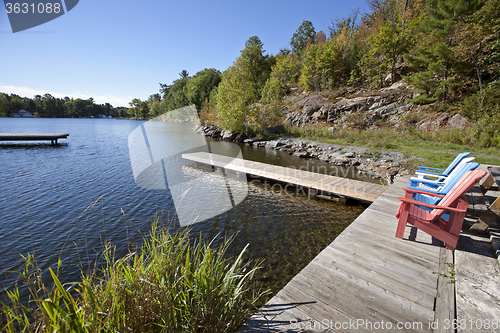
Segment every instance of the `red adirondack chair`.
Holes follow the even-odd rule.
[[[397,198],[402,202],[397,215],[399,219],[395,237],[402,239],[407,222],[408,223],[445,243],[448,249],[455,250],[460,232],[469,203],[465,199],[464,194],[468,192],[473,186],[477,182],[487,174],[484,170],[467,171],[463,177],[459,180],[445,196],[433,194],[419,190],[404,188],[402,189],[407,192],[405,198]],[[442,198],[438,204],[434,205],[411,199],[413,193],[420,193],[435,196]],[[449,222],[441,218],[446,211],[450,212]],[[419,206],[427,207],[434,210],[428,211],[421,208]]]

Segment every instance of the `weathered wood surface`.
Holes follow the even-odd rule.
[[[488,212],[488,209],[485,203],[484,196],[483,192],[480,185],[478,184],[477,184],[465,195],[469,204],[468,211],[468,212],[473,213],[480,214],[484,214]]]
[[[397,198],[405,195],[401,189],[410,183],[398,177],[395,182],[328,246],[259,311],[246,322],[239,332],[422,332],[443,331],[443,319],[454,317],[454,291],[442,276],[440,281],[438,272],[446,273],[447,262],[453,263],[453,254],[430,236],[407,225],[403,240],[395,238],[397,222],[395,216],[400,203]]]
[[[62,138],[66,138],[70,135],[67,133],[0,133],[0,141],[42,141],[49,140],[57,142],[57,140]]]
[[[451,266],[454,262],[453,253],[442,247],[439,265],[439,273],[435,312],[436,323],[441,323],[441,325],[436,325],[434,332],[447,333],[453,333],[455,331],[452,325],[443,325],[443,323],[453,323],[456,318],[455,301],[455,282],[453,274],[451,272]]]
[[[498,167],[488,167],[489,172],[492,178],[494,179],[497,184],[497,186],[500,186],[500,168]],[[500,215],[500,199],[497,198],[489,207],[490,211],[498,215]]]
[[[235,171],[266,178],[278,181],[306,187],[360,200],[371,202],[375,201],[388,187],[382,185],[317,173],[311,172],[304,170],[278,166],[219,155],[201,152],[197,153],[182,154],[182,158],[200,163]]]

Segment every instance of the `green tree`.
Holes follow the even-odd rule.
[[[167,94],[163,96],[162,106],[163,112],[165,112],[173,110],[189,105],[188,99],[186,95],[185,87],[189,79],[188,77],[182,77],[174,81],[169,87]]]
[[[378,33],[372,35],[368,38],[369,50],[365,56],[375,60],[373,65],[378,67],[377,73],[384,73],[389,69],[391,73],[391,83],[394,83],[396,73],[395,72],[395,66],[398,61],[409,49],[413,41],[413,28],[417,21],[413,20],[404,25],[402,24],[403,18],[400,18],[396,24],[388,22],[381,26]]]
[[[316,33],[313,25],[310,21],[304,20],[302,23],[293,35],[291,39],[290,44],[293,52],[298,55],[302,54],[303,50],[305,49],[308,44],[314,44],[316,41]]]
[[[461,114],[471,120],[474,127],[474,134],[480,145],[489,147],[490,146],[498,147],[500,143],[500,82],[494,82],[484,89],[484,93],[477,93],[466,98],[462,105]]]
[[[210,97],[212,90],[218,86],[221,80],[221,72],[213,68],[209,69],[205,69],[196,73],[187,83],[185,89],[185,93],[187,98],[188,104],[185,106],[194,104],[196,106],[197,110],[201,110],[203,102],[206,101],[210,104]]]
[[[498,79],[500,72],[500,10],[500,0],[489,0],[482,8],[472,15],[466,18],[465,22],[457,27],[455,34],[458,46],[455,49],[455,54],[460,63],[464,65],[464,69],[469,71],[468,75],[471,77],[476,77],[480,92],[483,93],[483,77],[492,80]]]
[[[131,106],[131,110],[129,109],[136,118],[141,118],[145,119],[148,118],[149,112],[149,106],[147,101],[142,101],[138,98],[134,98],[129,104]]]
[[[321,64],[320,66],[321,57],[326,46],[319,44],[315,44],[310,46],[303,52],[302,57],[302,68],[299,83],[305,90],[313,90],[318,91],[323,88],[322,81],[322,77],[323,79]]]
[[[247,119],[249,112],[249,106],[260,99],[263,88],[270,74],[274,59],[263,55],[263,45],[259,38],[254,36],[247,40],[239,58],[222,74],[222,79],[218,87],[216,100],[218,123],[224,129],[234,131],[242,130],[245,128],[244,123]]]
[[[10,102],[7,94],[3,93],[0,93],[0,116],[8,117],[10,115],[11,109]]]
[[[331,33],[331,38],[327,41],[323,43],[314,44],[305,49],[302,56],[302,67],[299,83],[305,90],[321,90],[334,88],[340,84],[346,83],[350,78],[352,71],[356,68],[359,56],[356,35],[356,24],[342,24],[335,32]],[[355,18],[348,22],[356,22]]]
[[[407,57],[412,65],[421,71],[409,78],[413,86],[419,89],[422,94],[415,102],[429,102],[440,100],[445,102],[449,100],[450,96],[450,91],[454,89],[461,78],[457,71],[461,68],[460,62],[455,55],[455,49],[458,45],[456,35],[456,30],[458,26],[464,22],[467,17],[482,7],[483,1],[479,0],[467,1],[469,0],[427,0],[427,11],[428,15],[425,19],[421,21],[420,28],[419,44],[414,54]]]
[[[268,104],[279,103],[291,87],[293,85],[297,83],[300,76],[301,67],[302,63],[298,61],[296,56],[292,54],[286,55],[280,54],[276,57],[277,61],[273,67],[270,76],[263,89],[262,98],[262,103]]]
[[[238,62],[241,69],[248,77],[250,84],[248,88],[253,90],[252,94],[260,98],[262,93],[262,90],[270,74],[272,66],[276,63],[276,59],[264,54],[263,44],[257,36],[252,36],[247,40],[245,48],[241,51],[241,55]]]

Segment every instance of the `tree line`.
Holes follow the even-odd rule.
[[[464,116],[484,125],[477,128],[477,137],[492,135],[500,130],[499,110],[500,98],[500,0],[367,0],[370,11],[362,15],[357,9],[347,17],[333,21],[327,31],[317,31],[311,22],[304,20],[291,37],[289,46],[275,55],[266,54],[262,41],[256,36],[248,38],[239,57],[223,72],[213,68],[201,70],[192,76],[185,70],[181,71],[178,79],[169,84],[160,83],[159,92],[149,96],[147,100],[133,99],[129,108],[121,108],[121,115],[147,119],[189,105],[195,105],[203,122],[215,124],[229,131],[242,131],[248,121],[249,128],[255,131],[282,122],[283,97],[294,88],[306,91],[327,91],[346,86],[378,89],[401,79],[407,81],[418,92],[412,102],[416,104],[432,104],[434,110],[439,111],[459,108]],[[32,109],[41,116],[70,116],[100,113],[107,114],[106,105],[97,106],[92,102],[79,100],[63,101],[45,96],[34,97]],[[2,101],[10,97],[0,95],[0,112],[5,109]],[[15,103],[32,103],[15,97]]]
[[[500,0],[368,0],[370,11],[362,16],[356,9],[347,17],[333,22],[327,32],[317,32],[311,21],[303,21],[291,38],[290,48],[281,50],[277,55],[266,54],[261,40],[256,36],[249,37],[240,55],[228,69],[221,73],[214,69],[206,69],[191,76],[185,71],[170,85],[160,84],[160,92],[150,96],[147,101],[135,99],[129,104],[139,116],[147,118],[188,105],[195,104],[203,121],[216,124],[227,130],[242,131],[247,121],[254,130],[282,121],[282,99],[293,87],[308,91],[323,91],[345,86],[369,88],[380,88],[403,78],[418,92],[412,102],[416,104],[432,104],[437,111],[461,108],[463,114],[474,120],[486,118],[490,120],[498,115],[500,84]]]
[[[92,98],[86,99],[75,99],[67,97],[61,98],[57,98],[48,93],[43,95],[37,95],[32,98],[24,97],[14,94],[0,93],[0,116],[8,117],[12,113],[16,112],[23,109],[31,113],[37,117],[63,118],[68,117],[96,117],[100,114],[115,117],[129,117],[128,108],[124,107],[118,108],[114,108],[110,103],[100,104],[96,104]]]

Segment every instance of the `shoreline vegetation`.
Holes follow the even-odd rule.
[[[156,220],[140,251],[132,251],[122,258],[115,258],[115,248],[108,243],[102,254],[106,263],[103,267],[86,274],[82,272],[82,283],[63,283],[57,278],[61,267],[60,260],[56,272],[49,268],[52,282],[42,281],[42,271],[37,268],[34,256],[23,257],[24,264],[18,273],[23,284],[29,289],[30,297],[27,305],[20,300],[18,286],[7,291],[8,299],[1,301],[3,308],[0,314],[1,332],[126,332],[235,332],[254,311],[268,292],[255,289],[253,277],[259,266],[258,262],[244,261],[243,256],[246,246],[236,258],[226,258],[226,252],[233,238],[225,238],[222,245],[215,247],[212,242],[203,243],[201,236],[195,241],[189,240],[189,229],[170,235],[169,230],[158,228]]]

